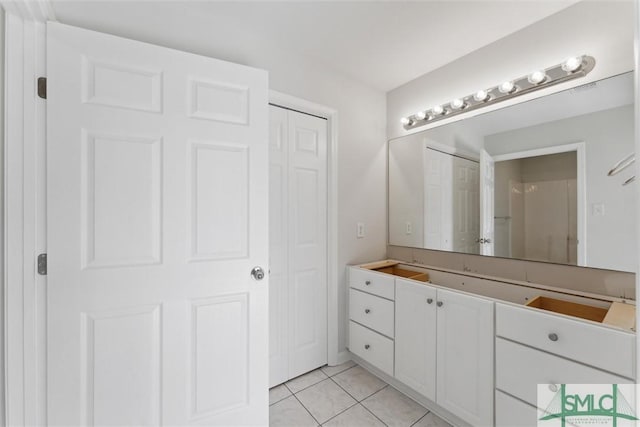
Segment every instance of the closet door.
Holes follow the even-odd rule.
[[[289,380],[288,365],[288,327],[289,323],[288,296],[288,250],[288,193],[287,110],[277,107],[270,106],[269,149],[269,255],[270,280],[269,291],[269,359],[270,363],[269,384],[270,388]]]
[[[326,364],[327,360],[327,145],[327,125],[324,119],[271,106],[270,172],[270,235],[271,263],[270,314],[271,371],[270,384],[275,385]]]

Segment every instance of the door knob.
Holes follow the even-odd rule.
[[[255,266],[251,271],[251,276],[252,276],[254,280],[258,281],[263,280],[263,279],[265,275],[264,270],[259,266]]]

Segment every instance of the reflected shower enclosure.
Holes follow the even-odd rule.
[[[501,256],[574,265],[577,265],[577,168],[576,151],[497,162],[495,163],[495,256]]]

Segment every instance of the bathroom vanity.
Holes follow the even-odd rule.
[[[349,299],[349,349],[356,360],[439,415],[458,425],[487,426],[535,426],[537,417],[537,384],[547,384],[552,391],[563,383],[632,383],[635,378],[635,301],[525,282],[512,281],[470,273],[390,260],[348,267]]]

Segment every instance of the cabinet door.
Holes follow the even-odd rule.
[[[449,291],[437,290],[437,403],[471,424],[477,426],[493,425],[493,351],[494,327],[493,302],[483,299]]]
[[[436,289],[422,284],[417,284],[408,280],[396,279],[395,330],[395,374],[396,378],[426,397],[435,401],[436,383],[435,371],[436,367]]]

